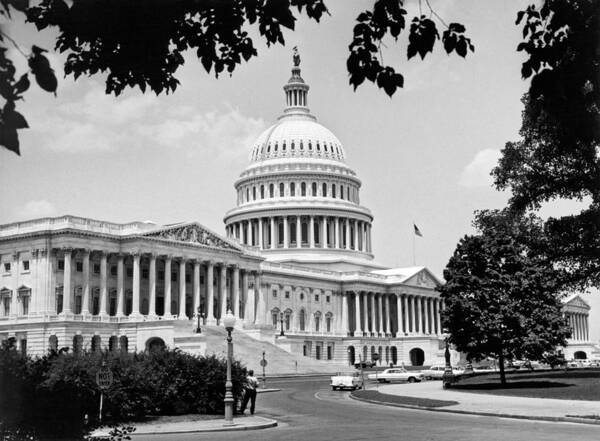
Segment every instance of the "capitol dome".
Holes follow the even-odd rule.
[[[258,247],[268,260],[275,261],[327,263],[356,260],[364,261],[373,259],[371,247],[371,226],[373,217],[369,209],[360,205],[359,193],[362,184],[354,171],[346,163],[346,153],[340,141],[330,130],[319,123],[308,107],[309,86],[300,75],[299,58],[295,57],[291,77],[284,87],[286,107],[277,122],[263,132],[250,147],[249,164],[235,183],[237,203],[235,208],[225,214],[226,235],[247,246]]]

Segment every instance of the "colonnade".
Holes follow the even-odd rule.
[[[442,331],[440,314],[443,307],[443,302],[440,298],[409,294],[386,294],[371,292],[360,291],[352,293],[346,292],[342,294],[342,322],[347,329],[341,329],[354,336],[386,337],[408,335],[441,335]]]
[[[246,270],[233,263],[169,255],[159,255],[147,252],[115,253],[85,249],[62,248],[57,251],[57,258],[62,257],[63,287],[56,286],[62,293],[62,309],[59,315],[64,316],[74,314],[122,317],[128,316],[134,319],[178,319],[187,320],[201,311],[210,324],[223,316],[229,308],[238,319],[243,318],[246,322],[265,321],[266,305],[261,289],[249,289],[249,278],[254,287],[261,287],[261,272],[254,270]],[[80,311],[74,311],[74,300],[77,294],[74,288],[73,259],[81,260],[81,306]],[[116,277],[116,307],[112,315],[109,305],[109,261],[111,265],[111,278]],[[130,308],[126,309],[125,268],[132,264],[130,291]],[[99,307],[97,311],[90,311],[92,292],[96,289],[99,296]],[[94,260],[94,272],[98,269],[98,277],[90,277],[90,263]],[[142,297],[147,301],[147,308],[141,308]],[[157,287],[161,285],[161,296],[157,296]],[[176,281],[177,291],[173,292],[172,283]],[[172,310],[172,304],[177,304],[177,310]],[[116,275],[112,270],[116,262]],[[99,284],[98,288],[92,287],[93,283]],[[142,283],[145,291],[142,296]],[[201,297],[201,284],[204,289]],[[187,288],[191,284],[191,293]]]
[[[589,335],[588,314],[582,313],[570,312],[565,313],[567,322],[570,327],[572,331],[571,339],[578,341],[589,341]]]
[[[341,249],[370,253],[372,251],[371,242],[371,224],[365,221],[344,217],[310,215],[306,216],[280,216],[262,217],[234,222],[226,226],[227,237],[236,239],[244,245],[256,246],[263,250],[273,249],[304,248]]]

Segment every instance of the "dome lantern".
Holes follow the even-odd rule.
[[[300,57],[296,46],[293,49],[293,60],[292,75],[287,84],[285,84],[283,88],[285,93],[286,105],[283,117],[290,114],[299,115],[297,114],[302,114],[313,117],[312,116],[307,106],[307,102],[308,90],[311,88],[305,82],[301,76],[300,61]]]

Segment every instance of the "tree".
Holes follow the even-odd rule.
[[[149,88],[157,94],[174,92],[179,83],[174,73],[184,64],[183,51],[193,50],[207,72],[218,76],[225,71],[232,74],[238,65],[258,55],[246,27],[257,24],[259,33],[268,45],[285,44],[283,29],[295,30],[295,10],[318,22],[328,11],[324,0],[76,0],[42,0],[40,4],[27,8],[28,0],[1,0],[0,14],[10,16],[10,7],[26,13],[27,19],[40,30],[55,26],[59,32],[54,49],[68,54],[64,69],[66,75],[72,75],[76,79],[83,75],[106,73],[106,93],[118,95],[127,87],[139,87],[143,93]],[[382,60],[382,40],[388,36],[397,41],[406,26],[404,0],[374,0],[372,8],[357,15],[347,62],[350,83],[355,89],[367,79],[392,96],[404,83],[403,76]],[[425,0],[428,15],[419,7],[419,14],[413,17],[408,32],[407,59],[419,54],[422,59],[434,48],[436,41],[441,40],[445,51],[464,57],[475,48],[465,34],[466,28],[460,23],[446,24]],[[16,102],[30,83],[20,83],[14,77],[16,72],[0,47],[0,94],[10,103],[6,109],[7,117],[0,114],[0,144],[19,154],[17,130],[28,127],[20,113],[18,124],[10,120]],[[43,65],[43,75],[34,75],[40,87],[52,92],[56,91],[56,80],[48,65]],[[7,40],[19,46],[3,32],[0,36],[0,45]],[[2,93],[16,88],[19,84],[19,95]],[[31,57],[18,48],[28,60],[37,54],[33,48]],[[445,29],[440,37],[436,21]],[[3,69],[2,61],[11,65]]]
[[[520,140],[506,143],[499,164],[493,171],[496,188],[511,190],[510,208],[518,210],[538,210],[543,203],[562,198],[590,201],[590,205],[579,214],[556,219],[549,219],[545,226],[545,232],[549,239],[547,251],[556,264],[569,271],[572,283],[580,288],[600,284],[600,3],[596,0],[546,0],[538,10],[533,5],[518,13],[517,24],[522,23],[524,40],[517,49],[527,53],[528,59],[523,63],[522,74],[525,79],[531,77],[531,86],[523,99],[524,107]]]
[[[570,332],[562,315],[559,294],[563,282],[562,272],[555,269],[544,253],[545,241],[541,221],[534,216],[525,217],[509,210],[477,212],[474,223],[480,234],[462,237],[444,271],[445,284],[438,288],[445,305],[441,320],[450,333],[449,341],[470,360],[480,360],[489,356],[498,358],[502,385],[506,383],[504,367],[505,360],[524,358],[539,360],[558,346],[564,346]]]

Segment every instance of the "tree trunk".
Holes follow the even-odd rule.
[[[504,358],[503,351],[500,351],[499,357],[498,359],[500,371],[500,375],[501,385],[504,386],[506,385],[506,380],[504,362]]]

